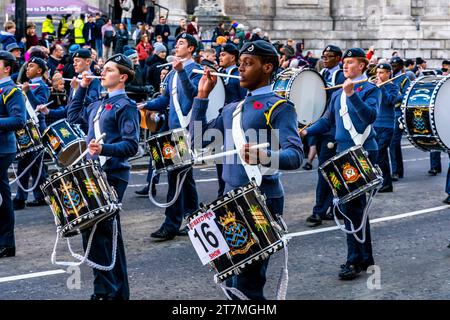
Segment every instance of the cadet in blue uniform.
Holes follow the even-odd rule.
[[[393,191],[389,159],[389,153],[388,149],[391,144],[394,132],[395,112],[395,106],[401,94],[398,86],[390,82],[381,86],[382,98],[379,110],[377,112],[377,117],[374,126],[376,133],[376,138],[378,146],[378,156],[377,163],[382,171],[383,175],[383,184],[379,191],[380,193]],[[392,68],[390,64],[386,63],[382,63],[377,66],[376,80],[375,84],[379,85],[390,79],[392,72]]]
[[[272,92],[271,85],[272,74],[278,67],[278,56],[276,50],[270,43],[261,40],[253,42],[246,43],[241,50],[239,71],[241,76],[240,86],[248,90],[249,94],[242,105],[242,128],[243,132],[255,130],[260,133],[257,141],[250,141],[255,144],[261,141],[272,141],[273,129],[277,131],[275,139],[280,144],[270,146],[268,150],[257,150],[249,148],[250,144],[246,143],[240,151],[240,157],[250,164],[261,164],[265,166],[278,165],[275,169],[288,170],[298,169],[302,163],[303,153],[301,140],[297,131],[297,117],[294,105]],[[202,131],[212,128],[220,130],[224,136],[224,150],[234,150],[235,146],[232,133],[233,114],[239,103],[232,103],[225,106],[219,117],[207,124],[206,119],[206,111],[208,104],[208,97],[216,82],[216,78],[207,71],[207,75],[203,76],[199,85],[199,93],[194,102],[190,128],[195,146],[200,143],[205,144],[201,139],[203,132],[194,132],[194,121],[202,121]],[[264,299],[263,290],[266,280],[266,271],[269,259],[261,261],[256,261],[244,269],[241,274],[230,279],[227,284],[239,290],[251,299]],[[274,216],[283,213],[284,195],[278,172],[270,174],[263,175],[260,188],[267,198],[266,202],[270,211]],[[222,177],[226,184],[225,193],[246,184],[250,181],[244,167],[238,160],[237,156],[224,158],[224,167]]]
[[[23,83],[22,89],[26,96],[33,110],[39,105],[47,103],[50,96],[50,90],[42,78],[42,77],[47,69],[45,61],[40,58],[34,57],[29,60],[27,65],[26,74],[27,78],[31,81]],[[19,180],[20,184],[26,189],[28,189],[30,174],[34,184],[38,178],[39,181],[36,187],[33,191],[34,199],[33,201],[28,201],[26,205],[31,207],[47,205],[44,199],[44,196],[39,186],[44,183],[47,176],[47,169],[45,164],[43,164],[43,157],[40,157],[24,175]],[[28,197],[28,192],[26,192],[19,186],[13,203],[15,210],[20,210],[25,208],[25,202]],[[18,173],[22,174],[25,169],[37,158],[39,152],[31,152],[18,161]],[[42,134],[46,127],[45,118],[43,114],[38,115],[40,133]],[[30,86],[30,84],[38,84],[38,86]],[[39,170],[42,165],[42,169],[39,176]],[[31,117],[28,114],[28,119]]]
[[[230,75],[240,76],[239,75],[237,64],[239,57],[239,51],[235,45],[231,44],[225,44],[225,46],[221,47],[221,51],[219,56],[219,60],[220,72]],[[242,101],[245,97],[247,93],[246,89],[241,87],[239,79],[233,78],[223,78],[225,86],[225,105],[234,102]],[[222,163],[217,162],[216,165],[218,180],[219,184],[218,197],[222,196],[225,189],[225,183],[222,178],[223,167]],[[221,108],[220,112],[223,110]]]
[[[71,88],[68,97],[67,106],[60,106],[54,109],[50,109],[46,107],[39,106],[37,110],[51,118],[56,120],[66,118],[67,116],[69,123],[76,123],[75,120],[82,121],[78,116],[78,114],[68,113],[68,106],[72,101],[79,86],[79,82],[75,79],[71,83]],[[91,52],[87,49],[79,49],[72,55],[74,71],[79,75],[86,71],[93,76],[90,66],[92,63]],[[93,79],[89,85],[87,93],[85,97],[84,104],[85,107],[98,100],[100,96],[101,86],[99,79]],[[80,122],[80,127],[86,134],[88,129],[86,123]]]
[[[168,121],[169,129],[172,130],[182,127],[187,127],[189,123],[188,117],[192,107],[193,98],[197,95],[197,88],[201,75],[192,72],[193,69],[202,69],[199,65],[195,63],[192,57],[198,46],[196,39],[189,34],[183,33],[178,36],[176,41],[175,52],[177,59],[173,63],[173,70],[167,77],[167,88],[164,93],[155,99],[148,102],[144,108],[153,111],[158,111],[163,113],[169,105]],[[186,173],[186,177],[179,196],[176,202],[165,210],[165,220],[161,227],[155,232],[151,233],[151,237],[163,240],[171,240],[177,235],[187,235],[187,229],[179,230],[181,226],[184,216],[188,215],[198,209],[198,197],[192,169]],[[168,172],[168,182],[169,186],[167,196],[167,201],[172,200],[176,190],[176,184],[177,176],[182,169]],[[177,101],[180,106],[179,115],[177,112],[172,92],[174,76],[177,76]],[[183,62],[179,61],[181,59],[187,59]]]
[[[398,120],[402,116],[401,105],[404,97],[411,83],[410,79],[408,77],[405,73],[404,69],[404,61],[399,57],[393,57],[390,62],[393,69],[393,76],[395,77],[400,76],[392,82],[400,88],[401,94],[397,99],[395,109],[394,134],[389,148],[390,152],[391,165],[392,173],[392,180],[397,181],[404,176],[403,162],[401,144],[401,139],[404,131],[400,128],[400,124]]]
[[[309,128],[303,131],[302,135],[315,135],[329,131],[334,126],[336,131],[335,135],[338,153],[342,152],[356,145],[344,125],[340,114],[341,106],[341,96],[345,95],[349,115],[354,127],[358,133],[363,133],[367,127],[375,122],[377,114],[381,101],[381,90],[373,84],[368,82],[353,84],[357,81],[367,79],[364,73],[368,64],[364,50],[357,47],[346,51],[343,57],[343,67],[346,78],[343,88],[334,93],[329,104],[329,108],[321,119]],[[340,279],[354,279],[361,271],[374,264],[369,223],[367,218],[366,227],[366,238],[363,244],[359,243],[352,234],[347,234],[347,244],[348,252],[346,264],[342,265],[339,274]],[[354,226],[361,225],[363,213],[366,203],[366,197],[363,195],[342,205],[344,212],[352,221]],[[369,158],[372,163],[376,163],[378,147],[375,138],[375,132],[372,128],[363,145],[364,149],[369,153]],[[350,230],[350,222],[345,218],[346,229]],[[361,230],[357,237],[362,238]]]
[[[318,180],[316,190],[316,201],[312,215],[307,218],[306,221],[310,226],[317,226],[322,224],[322,220],[334,220],[333,213],[328,211],[332,207],[333,195],[331,189],[321,173],[318,170]],[[332,45],[328,45],[322,53],[322,58],[324,65],[324,69],[321,70],[321,74],[327,84],[327,87],[331,87],[342,84],[345,80],[345,78],[341,64],[342,52],[339,47]],[[315,136],[316,146],[318,156],[319,166],[334,156],[336,153],[335,132],[333,127],[329,132]],[[337,89],[327,90],[327,108],[332,95]]]
[[[84,102],[91,79],[85,78],[89,74],[86,70],[83,74],[83,79],[69,107],[69,112],[77,113],[90,126],[86,139],[91,157],[98,158],[107,176],[108,183],[115,189],[121,203],[129,180],[131,167],[127,159],[135,155],[138,150],[139,120],[139,113],[135,102],[127,97],[125,90],[125,84],[133,80],[134,74],[132,62],[122,54],[116,54],[108,59],[103,67],[101,84],[108,91],[108,95],[103,99],[84,107]],[[117,215],[118,231],[118,239],[116,263],[112,271],[100,271],[94,268],[94,293],[90,299],[97,300],[129,300],[129,289],[126,260],[119,215]],[[102,265],[109,265],[111,261],[113,226],[113,217],[99,223],[94,236],[90,256],[93,261]],[[83,243],[85,250],[90,232],[83,233]],[[99,143],[94,142],[102,133],[106,133],[106,137]]]
[[[16,64],[16,59],[12,54],[6,51],[0,51],[0,93],[1,97],[0,102],[0,193],[1,197],[0,212],[0,258],[15,256],[16,250],[15,246],[14,227],[15,220],[13,207],[11,199],[11,192],[9,184],[8,169],[15,158],[17,149],[15,135],[15,131],[24,127],[26,120],[26,113],[24,97],[13,82],[10,76]]]

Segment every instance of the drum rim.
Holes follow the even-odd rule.
[[[171,134],[175,132],[185,131],[187,136],[190,134],[186,128],[177,128],[175,129],[170,130],[155,134],[151,135],[146,141],[147,142],[154,139],[164,136],[168,135],[169,133]]]
[[[54,122],[46,128],[45,129],[42,134],[42,136],[46,135],[46,134],[49,130],[51,128],[57,124],[61,123],[62,122],[67,122],[67,125],[68,123],[70,128],[71,126],[71,125],[69,121],[66,120],[68,119],[61,119],[59,120],[58,120]],[[74,130],[71,127],[72,131]]]

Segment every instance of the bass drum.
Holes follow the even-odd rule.
[[[402,119],[408,139],[417,148],[423,151],[442,151],[448,153],[450,152],[450,107],[449,103],[450,99],[450,84],[449,77],[437,76],[432,75],[418,78],[410,87],[403,101],[402,108]]]
[[[300,69],[286,69],[277,76],[272,88],[275,93],[291,101],[295,106],[297,113],[298,121],[301,126],[306,126],[319,120],[326,110],[327,96],[325,88],[326,84],[321,75],[315,70],[307,67]]]

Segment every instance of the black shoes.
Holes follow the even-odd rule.
[[[431,176],[435,176],[439,173],[441,172],[436,169],[430,169],[428,172],[429,175]]]
[[[399,181],[400,178],[398,174],[392,174],[391,179],[391,180],[395,182]]]
[[[388,185],[384,186],[380,189],[379,189],[378,193],[384,193],[393,192],[393,186],[386,186]]]
[[[147,186],[140,190],[135,191],[135,194],[142,196],[148,196],[149,192],[149,185],[147,185]],[[152,196],[155,197],[156,195],[156,186],[154,183],[152,186]]]
[[[104,294],[92,294],[90,298],[90,300],[98,301],[103,300],[111,300],[109,301],[118,300],[123,300],[122,298],[114,297],[109,296]]]
[[[45,200],[44,199],[40,199],[40,200],[27,201],[26,204],[27,207],[31,207],[46,206],[47,204]]]
[[[443,203],[448,204],[450,204],[450,195],[448,195],[446,199],[443,200]]]
[[[14,198],[13,201],[13,208],[15,211],[19,210],[23,210],[25,207],[25,201]]]
[[[352,280],[356,278],[361,272],[362,270],[360,266],[358,265],[347,263],[343,265],[341,265],[341,269],[339,273],[339,278],[342,280]]]
[[[320,219],[327,221],[334,221],[334,216],[332,212],[328,212]]]
[[[313,214],[307,218],[306,221],[310,227],[314,227],[318,226],[322,224],[322,218],[315,214]]]
[[[0,258],[9,257],[14,257],[16,252],[15,247],[0,247]]]
[[[309,171],[310,169],[311,171],[313,167],[311,163],[307,162],[302,168]]]
[[[182,229],[181,229],[177,232],[177,236],[188,236],[189,229],[188,226],[186,226]]]
[[[177,235],[175,234],[169,233],[166,229],[162,228],[161,228],[155,232],[151,233],[150,237],[155,238],[164,241],[168,240],[172,240]]]

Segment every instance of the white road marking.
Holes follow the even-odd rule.
[[[370,219],[370,223],[373,224],[389,221],[407,218],[433,212],[449,209],[450,205],[436,207],[420,210],[392,216],[379,218],[371,220]],[[54,275],[59,274],[65,273],[67,272],[59,268],[58,270],[53,270],[47,271],[14,276],[0,278],[0,283],[4,282],[8,282],[15,281],[32,278],[39,277]],[[291,240],[291,238],[332,231],[340,230],[337,226],[335,227],[330,227],[294,233],[290,233],[285,237]]]
[[[66,271],[61,269],[56,269],[58,270],[53,270],[41,272],[32,273],[14,276],[0,278],[0,283],[5,282],[16,281],[20,280],[33,278],[47,276],[53,275],[66,273]]]
[[[211,182],[218,181],[218,179],[216,178],[211,178],[209,179],[203,179],[195,180],[196,183],[205,182]],[[143,187],[147,185],[148,184],[136,184],[134,185],[130,185],[127,187],[132,188]],[[169,183],[165,182],[161,182],[163,183],[158,183],[157,186],[163,185],[167,185]]]
[[[387,221],[397,220],[420,215],[428,213],[435,212],[450,208],[450,205],[446,205],[442,206],[436,207],[405,213],[392,216],[384,217],[370,220],[370,224],[375,224]],[[286,238],[290,239],[294,237],[298,237],[303,236],[320,233],[339,230],[341,229],[336,226],[334,227],[330,227],[322,228],[314,230],[302,231],[303,232],[290,233],[286,235]]]

